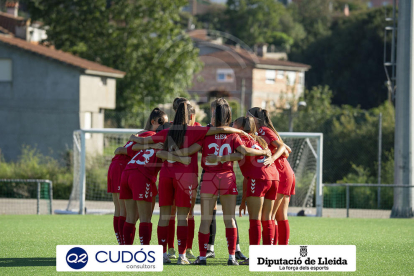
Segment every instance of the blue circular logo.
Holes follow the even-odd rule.
[[[71,249],[70,249],[67,254],[66,257],[66,261],[69,266],[73,269],[82,269],[87,264],[88,260],[88,256],[85,250],[79,247],[75,247]]]

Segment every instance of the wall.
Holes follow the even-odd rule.
[[[72,148],[72,135],[74,130],[79,128],[79,70],[73,67],[0,43],[0,58],[12,58],[12,82],[0,82],[0,149],[6,160],[16,160],[20,153],[21,146],[24,144],[32,146],[36,145],[39,150],[45,154],[50,154],[55,157],[61,157],[66,150]]]
[[[223,89],[230,92],[231,97],[235,100],[241,101],[242,78],[245,80],[245,107],[248,108],[251,106],[252,80],[252,68],[232,65],[230,65],[223,61],[217,58],[209,56],[200,56],[201,61],[205,62],[204,69],[193,77],[193,86],[189,90],[190,95],[198,95],[200,102],[207,102],[207,92],[217,89]],[[235,77],[232,82],[221,82],[217,81],[217,69],[233,69]]]
[[[295,82],[291,85],[287,85],[287,72],[292,72],[294,71],[275,70],[276,77],[274,83],[266,83],[266,69],[262,69],[254,68],[253,71],[253,106],[256,106],[268,109],[269,110],[274,110],[276,107],[281,108],[285,107],[286,103],[297,98],[302,95],[304,82],[304,71],[303,74],[303,78],[301,81],[300,76],[301,72],[295,72]],[[283,76],[278,77],[278,71],[282,72]]]
[[[91,112],[91,128],[104,128],[104,109],[114,109],[116,105],[116,79],[90,75],[81,75],[80,80],[80,124],[81,128],[85,128],[85,112]],[[88,152],[99,154],[103,153],[104,140],[102,134],[91,134],[86,136],[86,148]]]

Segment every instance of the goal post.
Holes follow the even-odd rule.
[[[107,193],[107,172],[116,148],[124,145],[129,139],[130,135],[141,131],[141,129],[85,129],[73,131],[73,166],[74,174],[72,190],[66,210],[54,211],[58,213],[75,214],[96,213],[100,214],[113,212],[114,208],[112,201],[112,195]],[[312,216],[322,216],[322,171],[323,133],[297,133],[279,133],[286,144],[293,148],[288,160],[295,172],[296,180],[296,194],[292,196],[290,205],[295,213],[305,209]],[[235,170],[238,189],[242,191],[243,179],[236,161]],[[236,201],[241,202],[241,192]]]

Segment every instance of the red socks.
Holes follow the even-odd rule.
[[[130,224],[132,223],[125,222],[123,229],[123,233],[124,243],[122,244],[128,245],[132,245],[134,241],[135,231],[135,224]]]
[[[119,230],[121,244],[125,244],[123,235],[124,231],[123,230],[126,219],[127,218],[123,216],[119,216],[118,221],[118,232]]]
[[[249,244],[252,245],[260,245],[261,235],[261,224],[260,220],[250,220],[249,237]]]
[[[263,245],[273,245],[274,237],[274,228],[271,220],[267,220],[269,221],[261,221],[263,229],[263,235],[262,233],[263,241]]]
[[[174,248],[175,229],[175,215],[174,218],[170,218],[169,224],[168,227],[168,248]]]
[[[199,247],[200,257],[206,257],[208,243],[209,241],[210,233],[204,234],[200,232],[198,232]]]
[[[152,228],[152,223],[142,223],[142,221],[139,225],[139,236],[141,245],[148,245],[150,244]]]
[[[166,253],[167,251],[167,243],[169,231],[168,230],[169,227],[167,226],[163,227],[159,226],[157,228],[158,244],[163,246],[163,253]]]
[[[272,224],[274,227],[275,234],[274,236],[274,240],[273,244],[276,245],[278,244],[278,225],[277,225],[275,220],[272,220]]]
[[[188,219],[188,229],[187,244],[186,248],[192,249],[194,237],[195,228],[195,224],[194,217]]]
[[[279,245],[288,245],[289,241],[290,231],[288,220],[285,220],[281,221],[277,221],[278,225],[278,229],[279,235],[278,240],[279,238]]]
[[[119,245],[121,245],[121,242],[119,232],[119,218],[118,216],[114,216],[113,219],[113,226],[116,237]]]
[[[185,253],[187,246],[188,227],[189,226],[177,226],[177,236],[178,248],[179,254],[185,254]]]
[[[228,250],[230,255],[235,255],[236,248],[237,234],[237,228],[226,228],[226,238],[228,246]]]

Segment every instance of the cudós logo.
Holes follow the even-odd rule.
[[[75,247],[71,249],[67,253],[66,257],[66,261],[69,266],[73,269],[81,269],[86,266],[86,265],[88,261],[88,255],[85,250],[79,247]]]

